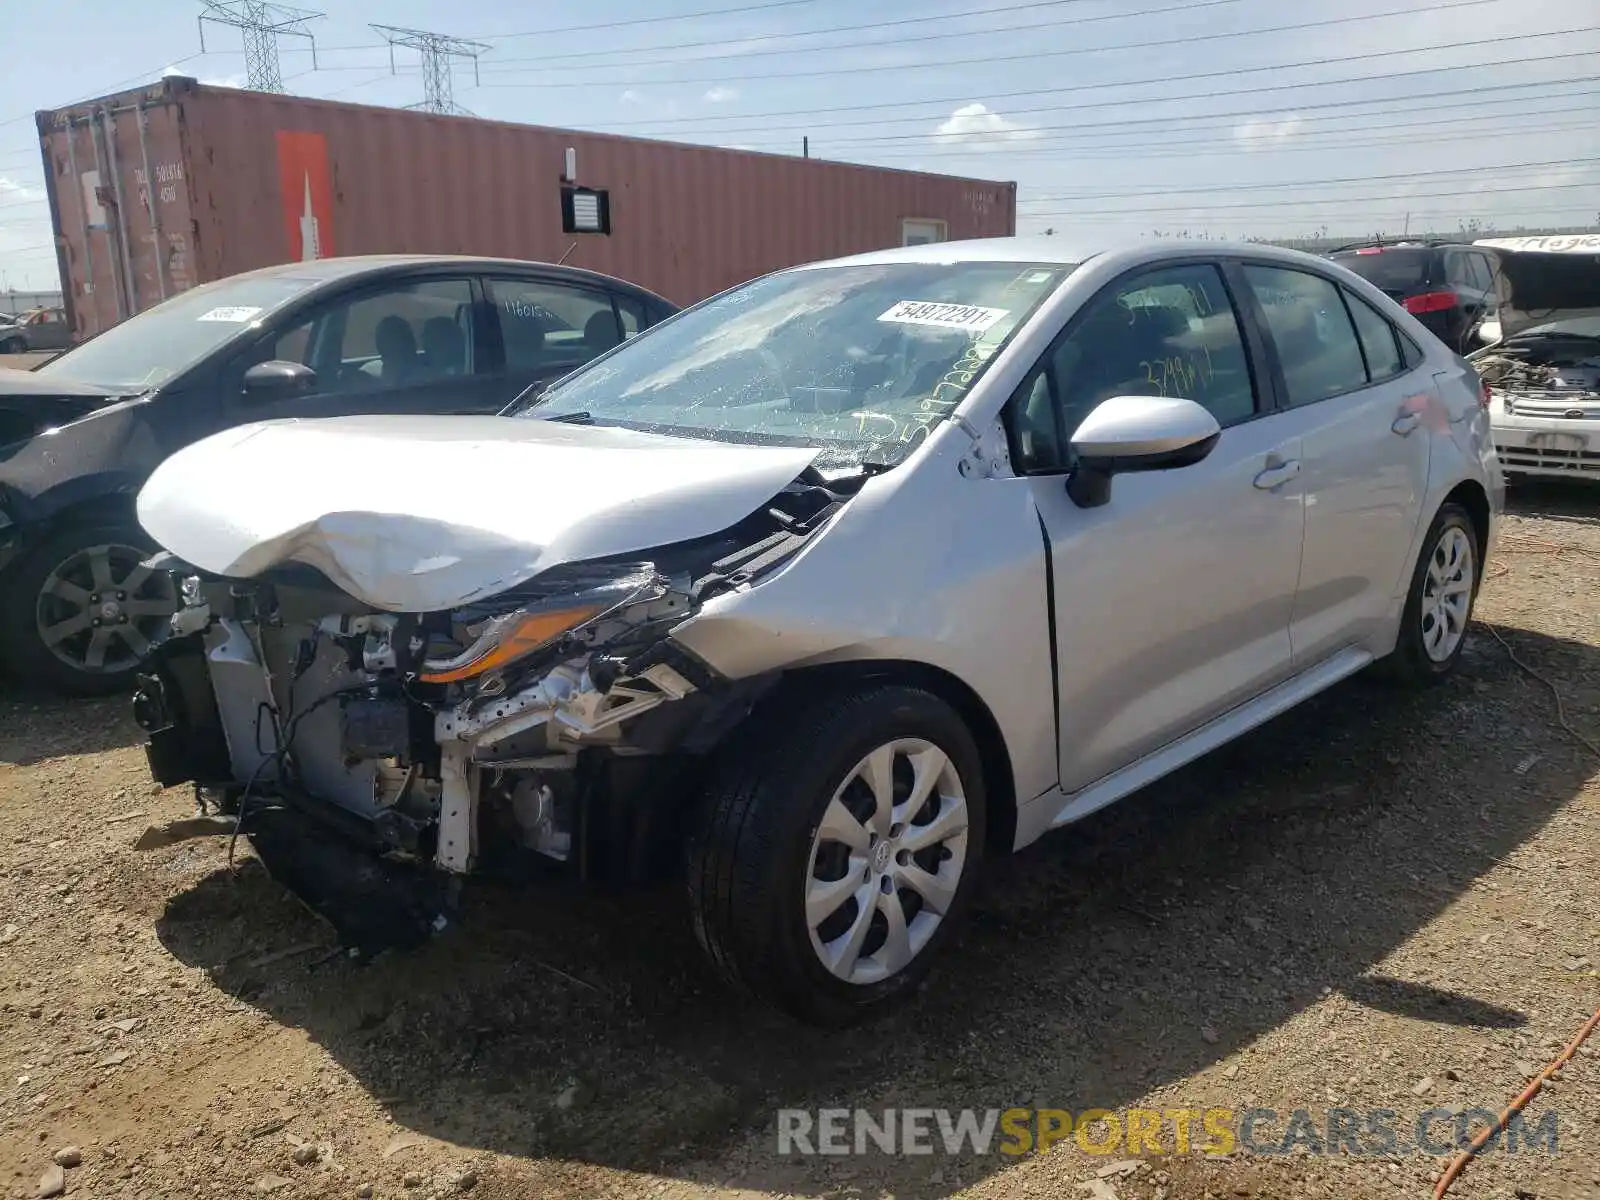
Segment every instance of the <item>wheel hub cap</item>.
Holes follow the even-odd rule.
[[[148,553],[136,546],[116,544],[92,545],[68,556],[51,571],[41,587],[36,602],[36,632],[41,643],[57,659],[77,671],[92,674],[113,674],[132,670],[163,635],[177,606],[170,578],[141,565]]]
[[[946,754],[931,742],[915,738],[895,740],[872,751],[848,773],[830,801],[813,837],[804,894],[805,918],[814,952],[833,976],[861,986],[879,982],[900,972],[924,949],[955,900],[966,862],[968,812],[962,780]]]
[[[1473,543],[1461,528],[1451,526],[1441,535],[1429,557],[1421,605],[1422,642],[1425,652],[1432,661],[1442,663],[1450,659],[1464,638],[1471,607],[1472,591],[1476,578]]]

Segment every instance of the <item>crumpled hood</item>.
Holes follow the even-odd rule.
[[[208,572],[246,579],[288,562],[314,566],[353,598],[391,613],[438,611],[492,596],[560,564],[641,551],[718,532],[748,515],[794,480],[818,454],[814,449],[744,446],[524,418],[365,416],[256,423],[213,435],[179,451],[157,468],[137,497],[138,520],[156,541],[180,558]]]
[[[1600,315],[1600,248],[1578,245],[1566,250],[1519,249],[1488,238],[1477,243],[1497,249],[1500,270],[1498,287],[1500,336],[1502,340],[1539,325]]]

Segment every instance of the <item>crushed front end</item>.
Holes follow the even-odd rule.
[[[558,566],[489,599],[442,613],[378,612],[297,563],[246,580],[211,576],[167,555],[152,562],[176,577],[183,604],[141,679],[134,705],[154,779],[167,786],[189,782],[222,804],[221,830],[234,826],[253,842],[268,869],[352,941],[401,943],[421,937],[449,905],[454,882],[470,874],[521,877],[550,872],[608,884],[637,885],[676,867],[681,832],[707,754],[775,680],[726,680],[674,641],[670,632],[710,596],[751,585],[802,548],[843,500],[827,488],[799,483],[732,530],[653,553]],[[387,932],[373,922],[375,906],[396,916]]]

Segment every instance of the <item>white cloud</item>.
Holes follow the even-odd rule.
[[[637,91],[633,89],[626,89],[619,97],[619,103],[625,105],[637,105],[643,103],[643,96]]]
[[[702,98],[706,103],[717,104],[730,102],[738,98],[740,92],[736,88],[721,86],[714,86],[705,92]]]
[[[932,136],[935,142],[946,144],[994,145],[1037,138],[1039,130],[1023,126],[992,111],[984,104],[975,102],[956,109],[951,116],[939,125]]]
[[[1245,150],[1251,150],[1280,144],[1292,138],[1304,124],[1298,114],[1290,113],[1276,119],[1256,118],[1233,127],[1233,136]]]
[[[43,197],[43,190],[27,186],[5,177],[0,177],[0,196],[22,200],[34,199]]]
[[[207,78],[199,78],[199,82],[208,86],[231,88],[244,88],[247,83],[247,76],[234,74],[226,76]],[[169,65],[160,73],[162,77],[175,76],[188,76],[192,74],[176,65]]]

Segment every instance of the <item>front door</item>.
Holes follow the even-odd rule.
[[[250,420],[382,413],[411,414],[494,413],[501,407],[500,387],[486,369],[482,323],[477,316],[474,282],[469,278],[403,277],[338,295],[256,345],[246,362],[274,359],[298,362],[316,371],[316,385],[309,393],[258,400],[240,396],[239,418]]]
[[[1408,580],[1410,550],[1427,488],[1431,426],[1441,415],[1435,386],[1427,370],[1409,370],[1398,330],[1371,305],[1321,274],[1261,264],[1245,264],[1241,273],[1258,302],[1280,366],[1287,413],[1302,436],[1306,501],[1305,549],[1291,632],[1298,667],[1308,667],[1343,648],[1364,643],[1382,628],[1397,592]]]
[[[1079,314],[1013,400],[1021,469],[1032,476],[1035,499],[1049,541],[1057,637],[1062,788],[1072,793],[1137,760],[1287,678],[1291,668],[1289,625],[1299,568],[1303,525],[1299,442],[1256,385],[1242,325],[1217,265],[1187,262],[1139,272],[1107,288]],[[1177,395],[1206,405],[1223,427],[1221,439],[1206,460],[1187,468],[1118,476],[1105,506],[1080,510],[1065,493],[1064,473],[1071,468],[1070,434],[1092,408],[1112,395]]]

